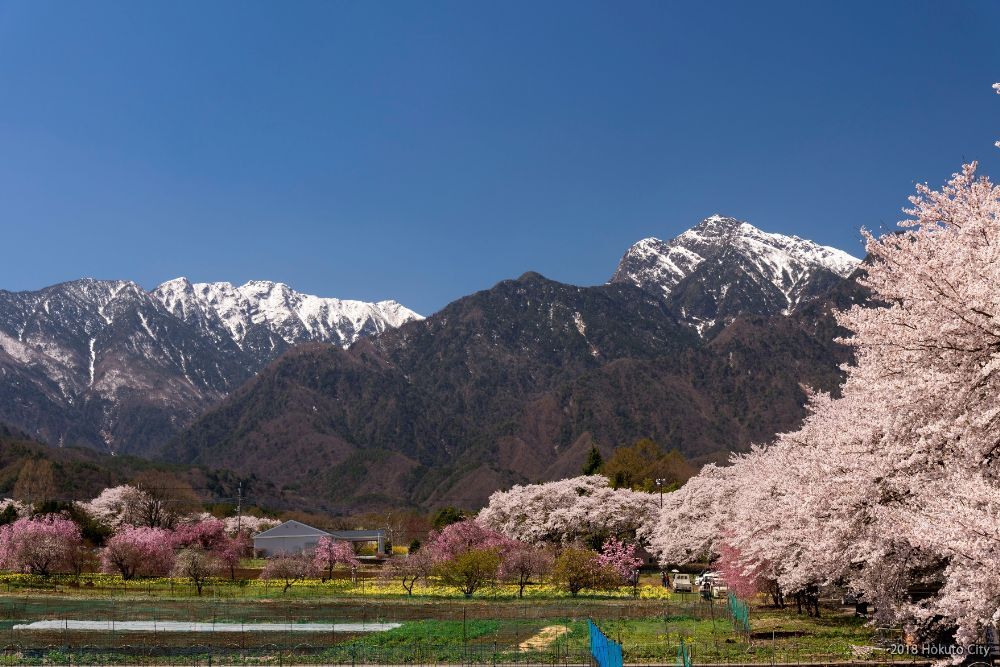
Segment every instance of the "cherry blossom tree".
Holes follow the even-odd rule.
[[[333,571],[337,565],[343,565],[354,568],[359,567],[361,563],[356,556],[351,543],[324,537],[319,540],[313,554],[313,565],[317,571],[324,573],[324,581],[333,578]]]
[[[173,537],[170,531],[164,529],[124,525],[106,543],[101,552],[101,564],[103,572],[120,574],[126,582],[137,576],[165,576],[173,569],[175,559]]]
[[[47,576],[56,572],[71,570],[74,557],[82,542],[80,530],[74,522],[61,516],[52,514],[19,519],[13,523],[0,527],[0,567],[11,570]]]
[[[142,492],[130,485],[121,485],[104,489],[97,497],[90,501],[78,503],[81,508],[98,523],[112,530],[116,530],[124,524],[132,524],[136,523],[135,509],[139,504]]]
[[[682,563],[705,558],[717,552],[717,542],[728,524],[732,522],[732,514],[735,508],[734,497],[740,485],[737,475],[741,472],[737,465],[725,467],[707,464],[698,475],[690,479],[678,490],[664,495],[663,506],[657,522],[650,522],[640,528],[640,534],[647,539],[651,549],[658,554],[663,564]]]
[[[1000,83],[994,83],[993,87],[997,94],[1000,94]],[[1000,148],[1000,141],[994,142],[996,147]]]
[[[242,532],[252,535],[269,529],[281,524],[280,520],[249,515],[244,515],[238,518],[236,516],[224,518],[225,530],[228,534],[233,535]]]
[[[772,580],[800,600],[825,583],[844,582],[874,606],[879,624],[900,624],[923,639],[950,633],[962,645],[981,640],[985,628],[1000,617],[1000,594],[990,574],[1000,570],[1000,412],[1000,224],[1000,190],[970,164],[937,191],[920,184],[898,234],[866,235],[869,258],[858,281],[872,292],[872,300],[837,315],[839,323],[853,334],[843,341],[855,351],[839,399],[820,393],[809,398],[809,414],[798,431],[779,435],[773,444],[734,457],[727,468],[711,466],[668,497],[650,541],[664,562],[735,548],[740,570]],[[939,591],[930,598],[916,601],[908,593],[915,586]]]
[[[18,518],[30,515],[30,509],[24,502],[9,498],[4,498],[0,500],[0,525],[5,525],[15,522]]]
[[[653,494],[623,489],[612,489],[604,476],[592,475],[533,485],[515,486],[509,490],[492,494],[488,505],[478,514],[477,521],[511,538],[531,543],[569,544],[582,539],[598,547],[606,538],[634,539],[644,526],[653,524],[657,514],[658,498]]]

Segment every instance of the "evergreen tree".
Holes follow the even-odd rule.
[[[596,446],[592,446],[589,452],[582,471],[584,475],[590,475],[597,474],[603,465],[603,458]]]
[[[466,519],[467,515],[465,511],[449,506],[439,509],[432,519],[432,525],[435,530],[440,530],[451,524],[457,523]]]
[[[19,518],[16,507],[13,503],[8,503],[0,513],[0,526],[10,524],[14,522]]]

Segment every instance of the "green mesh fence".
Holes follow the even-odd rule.
[[[691,658],[691,654],[690,647],[686,644],[684,640],[681,640],[677,650],[677,658],[675,662],[676,667],[692,667]]]
[[[734,593],[730,592],[728,596],[728,609],[734,628],[738,632],[750,635],[751,629],[749,607],[746,602],[739,599]]]

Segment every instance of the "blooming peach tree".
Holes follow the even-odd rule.
[[[176,557],[172,573],[176,577],[187,578],[195,585],[198,595],[202,595],[203,587],[209,578],[215,576],[221,571],[223,566],[218,556],[214,553],[199,546],[191,546],[180,550]]]
[[[227,538],[224,521],[210,516],[180,523],[173,531],[173,537],[175,546],[183,548],[192,547],[197,547],[207,551],[223,548]]]
[[[124,525],[106,543],[101,552],[101,565],[104,572],[121,575],[126,582],[137,576],[164,576],[170,573],[175,563],[174,543],[171,531],[160,528],[139,527]]]
[[[447,525],[440,531],[432,531],[428,538],[427,544],[420,549],[431,555],[435,561],[441,562],[453,559],[468,551],[476,549],[481,550],[505,547],[511,541],[506,536],[474,519],[467,519]]]
[[[253,543],[249,536],[246,532],[242,532],[232,535],[227,534],[222,543],[216,546],[214,552],[219,559],[222,565],[229,571],[231,580],[235,580],[236,576],[236,569],[240,564],[242,558],[251,554],[253,549]]]
[[[53,573],[71,571],[73,567],[74,558],[82,543],[81,534],[77,525],[71,520],[58,515],[51,514],[47,515],[19,519],[11,524],[0,527],[0,566],[5,569],[47,576]]]
[[[357,557],[351,543],[326,537],[319,540],[313,554],[313,565],[316,570],[324,574],[324,579],[333,579],[333,571],[337,565],[342,565],[353,568],[360,566],[360,562]]]
[[[380,578],[386,582],[399,581],[408,595],[412,595],[415,585],[420,581],[426,581],[434,569],[435,561],[432,554],[428,551],[422,549],[415,552],[410,552],[406,556],[393,558],[380,569]]]
[[[623,542],[614,538],[610,538],[604,544],[598,556],[599,563],[616,571],[623,582],[632,581],[636,571],[643,565],[643,560],[638,554],[636,545]]]

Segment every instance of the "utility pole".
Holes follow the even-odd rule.
[[[663,492],[663,485],[667,480],[662,478],[658,478],[655,480],[655,484],[658,488],[659,492],[659,506],[662,510]]]
[[[237,536],[241,531],[242,502],[242,481],[240,481],[238,485],[238,499],[236,511],[237,513]],[[662,498],[661,500],[661,508],[662,506]]]

